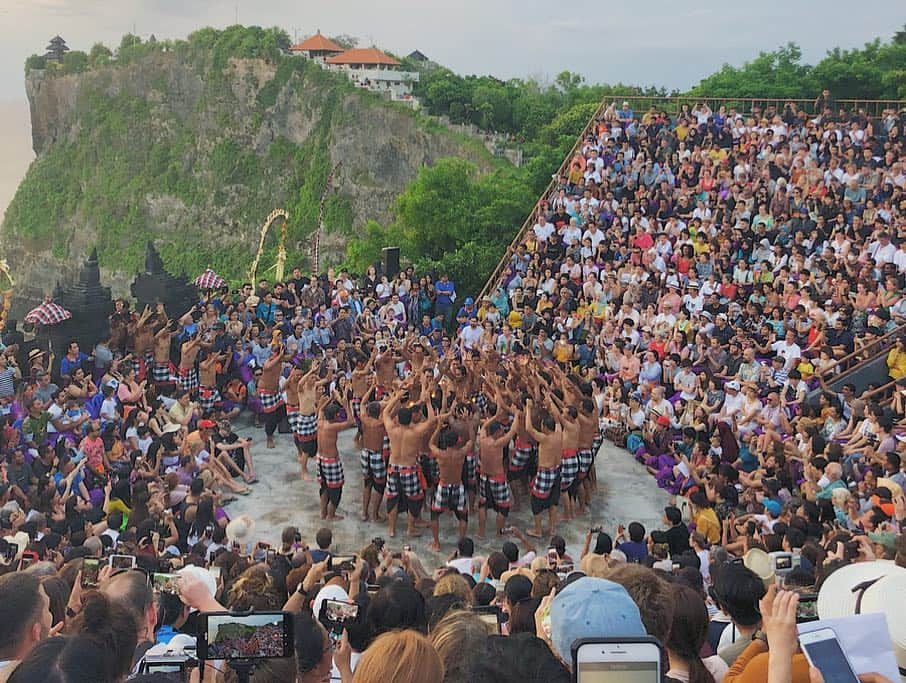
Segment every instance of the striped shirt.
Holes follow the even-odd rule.
[[[0,370],[0,399],[5,398],[9,398],[13,396],[15,392],[15,387],[14,383],[16,372],[14,368],[10,367]]]

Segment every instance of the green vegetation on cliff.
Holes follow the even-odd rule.
[[[156,242],[169,269],[197,275],[208,264],[235,281],[244,277],[258,242],[259,227],[273,208],[284,207],[291,216],[286,243],[289,265],[305,262],[311,234],[317,226],[319,201],[332,166],[342,160],[344,173],[324,204],[324,222],[330,232],[349,237],[367,218],[387,216],[386,208],[424,164],[449,155],[470,157],[486,171],[494,162],[481,144],[465,143],[447,128],[427,129],[415,114],[354,88],[343,75],[325,71],[310,61],[284,53],[290,39],[282,30],[235,26],[222,31],[204,28],[183,41],[143,41],[127,34],[115,52],[97,44],[83,60],[71,51],[61,66],[32,57],[28,66],[47,68],[27,74],[37,157],[6,213],[3,240],[6,246],[20,246],[26,253],[49,252],[61,262],[80,259],[96,243],[102,266],[128,276],[140,269],[146,241]],[[278,239],[270,237],[261,263],[265,269],[274,263]]]

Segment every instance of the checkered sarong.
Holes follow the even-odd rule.
[[[416,501],[424,498],[424,489],[418,466],[403,466],[390,464],[389,468],[385,498],[390,499],[395,498],[402,494],[409,500]]]
[[[499,511],[508,511],[512,504],[512,500],[511,491],[505,477],[496,478],[494,479],[482,474],[479,479],[479,486],[478,490],[479,498],[479,506],[486,507]]]
[[[169,382],[171,378],[170,363],[163,362],[165,363],[155,363],[152,369],[152,380],[156,383],[162,383]]]
[[[431,508],[432,512],[439,513],[449,510],[463,514],[467,513],[467,500],[465,488],[462,483],[456,484],[445,484],[441,482],[438,486],[431,504]]]
[[[427,487],[435,487],[440,479],[440,469],[438,461],[426,454],[419,454],[419,464],[422,470]]]
[[[310,441],[315,439],[317,435],[317,414],[303,415],[296,410],[287,413],[288,421],[293,433],[298,441]]]
[[[589,449],[580,449],[577,451],[578,467],[579,467],[578,474],[578,478],[580,481],[586,478],[590,469],[591,469],[593,462],[593,451]]]
[[[531,463],[535,453],[534,447],[530,445],[526,446],[522,441],[517,439],[516,444],[509,462],[508,469],[510,473],[517,474],[524,472]]]
[[[360,455],[360,461],[363,479],[367,482],[372,482],[380,485],[385,483],[387,478],[387,467],[383,452],[377,452],[363,448]]]
[[[268,413],[276,411],[284,402],[282,393],[278,392],[267,392],[259,390],[258,394],[261,407],[261,412]]]
[[[487,396],[481,392],[477,392],[470,397],[474,403],[479,409],[479,411],[483,413],[487,406],[489,402]]]
[[[188,369],[180,367],[178,369],[177,384],[180,390],[189,392],[190,395],[194,395],[199,386],[199,381],[197,369],[193,367]]]
[[[560,470],[561,476],[561,491],[567,491],[578,476],[580,468],[578,455],[576,449],[564,449]]]
[[[322,488],[340,488],[345,484],[344,472],[342,462],[338,457],[332,458],[326,458],[319,455],[317,458],[318,468],[318,481]]]
[[[357,397],[354,397],[351,402],[351,407],[353,418],[357,425],[361,424],[360,416],[362,399]]]
[[[560,478],[561,474],[560,467],[552,468],[540,468],[533,479],[531,486],[531,494],[535,497],[541,499],[546,499],[551,496],[554,488]]]
[[[474,455],[467,455],[464,460],[462,471],[462,480],[467,488],[475,489],[478,481],[478,458]]]
[[[218,389],[215,387],[199,386],[199,405],[203,413],[209,413],[213,411],[216,405],[222,402],[222,397]]]

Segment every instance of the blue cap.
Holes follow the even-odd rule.
[[[471,305],[474,303],[474,299],[471,297],[467,297],[464,302],[465,305]]]
[[[781,514],[782,508],[780,503],[774,500],[769,499],[763,502],[765,510],[768,513],[773,517],[777,517]]]
[[[621,585],[604,579],[588,577],[583,577],[571,583],[561,592],[556,594],[551,604],[551,640],[556,652],[564,662],[571,662],[571,645],[581,638],[604,637],[629,637],[646,635],[637,605]]]

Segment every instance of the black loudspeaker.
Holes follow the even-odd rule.
[[[400,272],[400,247],[387,247],[382,249],[382,262],[383,272],[390,280]]]

